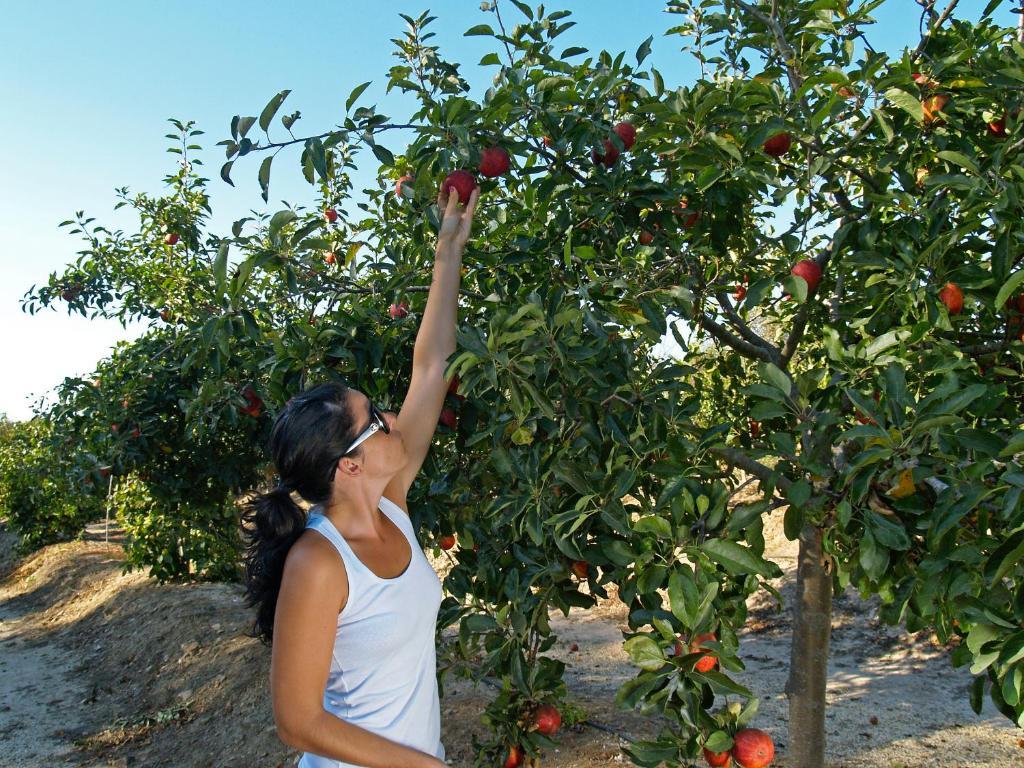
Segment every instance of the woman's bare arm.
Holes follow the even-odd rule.
[[[347,601],[348,587],[343,561],[329,542],[316,533],[299,538],[287,557],[275,614],[271,667],[271,689],[274,718],[279,738],[289,746],[329,758],[372,768],[437,768],[446,765],[434,756],[392,741],[337,717],[322,706],[336,633],[339,608]]]
[[[448,198],[442,189],[438,199],[439,208],[444,212],[437,243],[432,280],[425,309],[414,345],[412,381],[398,418],[398,424],[409,461],[385,489],[383,494],[403,507],[407,492],[422,464],[433,438],[448,386],[443,376],[448,357],[456,350],[455,336],[462,255],[471,231],[473,216],[480,189],[475,189],[464,209],[459,205],[456,191]]]

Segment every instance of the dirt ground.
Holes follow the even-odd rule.
[[[132,766],[159,767],[293,766],[298,756],[275,735],[268,686],[270,650],[243,634],[252,622],[238,587],[229,585],[157,586],[139,573],[121,575],[122,550],[115,537],[105,544],[103,523],[91,527],[83,540],[50,546],[20,561],[13,556],[14,534],[0,530],[0,768]],[[980,717],[967,704],[968,671],[951,667],[947,650],[925,633],[911,635],[878,623],[875,602],[864,603],[852,590],[835,600],[828,716],[828,765],[845,768],[1024,766],[1024,736],[989,705]],[[615,690],[635,673],[621,648],[627,610],[611,593],[595,609],[553,614],[551,624],[561,641],[548,653],[567,662],[566,680],[573,702],[587,710],[587,722],[559,733],[561,746],[545,755],[544,765],[553,768],[631,764],[620,752],[621,740],[656,736],[660,723],[614,707]],[[748,667],[741,679],[762,698],[756,725],[770,732],[779,748],[776,765],[786,766],[786,700],[783,691],[789,659],[789,606],[794,590],[795,546],[770,525],[768,554],[785,569],[774,585],[787,599],[787,609],[780,612],[766,593],[751,598],[751,618],[741,637],[741,656]],[[451,766],[471,766],[471,734],[486,734],[478,715],[496,691],[447,676],[442,704],[442,736]]]

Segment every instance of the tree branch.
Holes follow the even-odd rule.
[[[773,484],[787,494],[792,482],[774,470],[748,456],[740,451],[726,446],[712,446],[709,450],[727,460],[732,464],[757,477],[762,483]]]
[[[777,347],[752,330],[736,311],[728,297],[726,291],[719,291],[715,295],[726,314],[732,326],[736,328],[742,337],[752,344],[762,347],[771,354],[776,366],[781,359],[781,352]]]
[[[740,339],[721,326],[713,319],[701,312],[697,319],[697,324],[704,328],[715,338],[746,357],[775,363],[772,352],[765,348]]]

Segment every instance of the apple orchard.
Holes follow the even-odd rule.
[[[304,386],[337,378],[395,410],[410,378],[413,341],[430,280],[438,185],[482,189],[475,229],[464,259],[457,347],[437,438],[409,501],[418,536],[452,558],[437,628],[458,627],[458,643],[438,662],[444,673],[499,679],[504,685],[483,714],[491,736],[474,742],[478,765],[518,766],[557,746],[559,727],[572,721],[561,662],[551,659],[550,611],[592,607],[611,583],[630,611],[624,647],[637,672],[616,694],[619,706],[668,718],[659,738],[623,747],[636,765],[768,765],[775,747],[758,725],[758,700],[732,677],[745,666],[737,634],[746,621],[746,600],[782,570],[764,557],[763,518],[783,506],[786,536],[800,545],[790,677],[787,765],[821,766],[825,755],[824,712],[832,595],[850,585],[882,599],[881,619],[952,642],[951,664],[972,671],[971,703],[978,712],[985,696],[1016,725],[1024,725],[1024,434],[1021,417],[1024,340],[1024,130],[1019,122],[1024,76],[1016,30],[995,23],[998,0],[972,20],[932,3],[911,7],[922,33],[893,55],[872,44],[874,2],[816,0],[670,2],[667,40],[700,64],[694,82],[670,83],[646,63],[653,39],[628,56],[564,46],[558,38],[574,24],[568,13],[502,0],[481,5],[482,22],[465,32],[491,44],[482,61],[492,83],[471,84],[431,41],[431,16],[408,17],[385,88],[409,94],[415,111],[393,118],[364,105],[370,82],[353,88],[336,129],[301,131],[300,112],[282,113],[288,90],[275,95],[259,114],[232,119],[220,179],[254,172],[266,202],[274,173],[301,172],[314,190],[306,204],[241,219],[226,233],[209,233],[207,180],[196,174],[199,130],[175,120],[172,149],[182,161],[163,197],[117,193],[140,217],[137,232],[109,231],[81,212],[65,225],[85,243],[76,262],[24,297],[26,311],[65,304],[70,312],[151,321],[151,331],[99,363],[92,379],[67,378],[53,407],[24,425],[5,425],[1,499],[28,548],[73,536],[103,511],[107,492],[128,537],[126,568],[148,568],[158,581],[239,579],[238,499],[269,482],[264,448],[275,411]],[[350,174],[358,163],[376,168],[379,182],[356,200]],[[736,504],[739,472],[757,481],[758,500]],[[663,352],[666,335],[685,351],[677,358]]]

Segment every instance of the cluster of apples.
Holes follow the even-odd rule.
[[[534,731],[546,736],[552,736],[559,730],[561,723],[561,716],[559,710],[552,705],[544,704],[537,707],[532,716],[529,730]],[[507,756],[503,764],[503,768],[518,768],[522,765],[524,758],[524,751],[521,745],[510,745]]]
[[[774,758],[774,744],[770,736],[764,731],[754,728],[744,728],[736,732],[733,736],[733,747],[727,751],[716,753],[704,748],[703,755],[706,762],[715,768],[731,768],[733,760],[739,768],[767,768]]]
[[[923,97],[921,101],[924,124],[928,126],[940,126],[944,123],[941,114],[951,100],[949,94],[936,90],[940,87],[940,83],[924,74],[917,72],[912,72],[912,78],[922,91]],[[989,134],[996,138],[1006,138],[1009,134],[1007,122],[1010,116],[1009,110],[1004,110],[1003,115],[987,122],[986,127]],[[1014,111],[1014,115],[1019,114],[1019,109]]]
[[[259,418],[263,406],[263,402],[251,385],[247,385],[243,389],[241,393],[246,400],[248,405],[244,407],[240,407],[239,410],[252,418]]]

